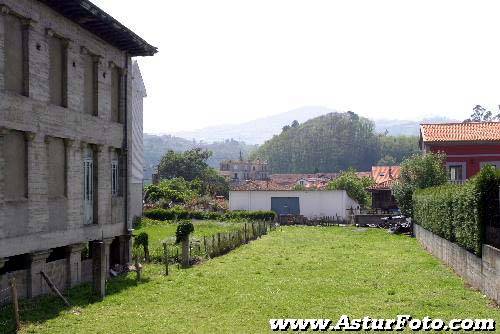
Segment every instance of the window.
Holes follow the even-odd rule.
[[[27,197],[27,147],[24,133],[19,131],[9,131],[4,138],[3,153],[5,161],[5,198],[8,200],[18,200]]]
[[[50,102],[55,105],[65,107],[67,106],[66,91],[67,60],[66,54],[67,50],[65,40],[53,35],[49,37],[49,57],[50,61],[49,72]]]
[[[98,63],[95,56],[86,52],[85,52],[83,56],[84,62],[84,112],[87,114],[97,116],[98,114],[98,100],[98,86],[97,79]]]
[[[49,167],[48,171],[49,175],[48,181],[49,180],[48,186],[49,198],[56,198],[66,196],[66,150],[64,140],[59,138],[48,138],[48,163]]]
[[[121,69],[115,66],[111,70],[111,121],[116,122],[122,123],[123,121],[122,117],[120,99],[121,101]]]
[[[113,196],[118,196],[119,190],[119,165],[118,160],[113,160],[111,163],[111,180],[112,184],[111,191]]]
[[[24,57],[23,26],[20,18],[11,15],[6,15],[5,18],[5,76],[5,89],[20,94],[25,94],[24,87]]]
[[[450,165],[449,168],[449,172],[450,180],[463,180],[463,166],[461,165]]]
[[[84,224],[88,225],[97,223],[96,219],[97,217],[97,197],[95,192],[94,194],[95,185],[98,184],[96,169],[97,171],[97,164],[95,160],[94,153],[93,149],[90,146],[85,149],[84,154],[84,165],[83,163],[84,172]]]

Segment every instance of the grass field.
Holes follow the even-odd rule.
[[[162,242],[166,239],[172,239],[171,242],[175,239],[175,235],[177,224],[170,222],[157,221],[149,219],[143,219],[143,223],[140,228],[135,229],[134,234],[137,235],[142,232],[146,232],[149,237],[149,245],[151,256],[155,259],[161,258],[163,251]],[[201,239],[205,236],[211,236],[217,233],[228,232],[241,228],[242,223],[219,222],[213,221],[193,221],[195,230],[190,239]]]
[[[449,320],[455,318],[489,318],[500,319],[500,311],[478,292],[471,290],[450,270],[424,251],[415,240],[404,236],[389,235],[383,230],[360,230],[353,228],[285,227],[223,256],[186,270],[176,270],[168,277],[163,276],[161,265],[148,265],[145,270],[145,282],[135,286],[132,275],[113,280],[109,285],[109,295],[103,302],[92,302],[87,285],[70,291],[69,297],[76,306],[71,309],[63,308],[54,298],[42,298],[38,307],[22,305],[33,310],[21,314],[25,325],[22,333],[269,333],[268,318],[328,318],[335,319],[344,314],[354,317],[393,317],[399,314],[410,314],[415,317],[427,316]],[[8,317],[5,311],[0,318],[0,323]]]

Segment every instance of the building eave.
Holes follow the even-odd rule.
[[[151,45],[104,11],[87,0],[38,0],[42,3],[46,5],[65,17],[79,25],[120,50],[125,51],[130,57],[141,56],[151,56],[158,52],[157,48]]]

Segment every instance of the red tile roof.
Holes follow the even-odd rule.
[[[432,124],[421,124],[421,135],[424,142],[451,142],[484,141],[500,141],[500,122],[468,122],[464,123],[454,123]]]
[[[288,185],[278,184],[274,182],[270,181],[248,180],[231,186],[231,191],[261,191],[259,190],[268,191],[273,191],[292,190],[293,185]]]
[[[372,166],[372,169],[371,176],[374,180],[376,184],[380,184],[390,180],[398,179],[400,176],[400,166]]]

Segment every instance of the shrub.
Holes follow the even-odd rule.
[[[145,210],[144,212],[144,216],[151,219],[158,220],[167,220],[169,216],[169,212],[165,209],[159,208],[155,208],[153,209]]]
[[[259,220],[263,220],[270,221],[275,219],[276,215],[276,213],[272,211],[230,211],[225,214],[223,218],[225,220],[239,219],[242,220],[255,220],[255,221]]]
[[[189,221],[183,221],[178,224],[176,231],[176,243],[179,243],[185,240],[186,240],[191,233],[194,232],[194,225]]]
[[[145,232],[141,232],[139,235],[135,236],[135,240],[134,245],[135,248],[139,248],[141,246],[143,247],[145,260],[148,262],[150,261],[149,250],[149,235]]]
[[[355,170],[349,168],[349,170],[342,172],[340,176],[330,182],[327,187],[330,190],[346,190],[348,196],[358,202],[361,206],[365,206],[369,203],[370,195],[366,189],[375,183],[372,178],[364,177],[358,177]]]
[[[428,153],[424,155],[420,154],[413,155],[411,158],[405,160],[401,165],[401,174],[399,179],[393,187],[394,195],[403,214],[407,216],[413,216],[413,204],[412,200],[413,194],[417,189],[423,189],[435,186],[446,184],[448,179],[447,173],[445,167],[445,158],[444,154]]]
[[[167,209],[157,208],[144,211],[144,216],[151,219],[158,220],[168,220],[185,219],[189,218],[189,213],[186,209],[177,206],[171,209]]]
[[[447,185],[417,190],[413,197],[414,218],[421,226],[438,235],[457,244],[466,249],[480,256],[484,239],[484,228],[494,220],[499,209],[498,196],[498,188],[500,184],[500,175],[492,166],[487,166],[475,177],[462,185]]]

